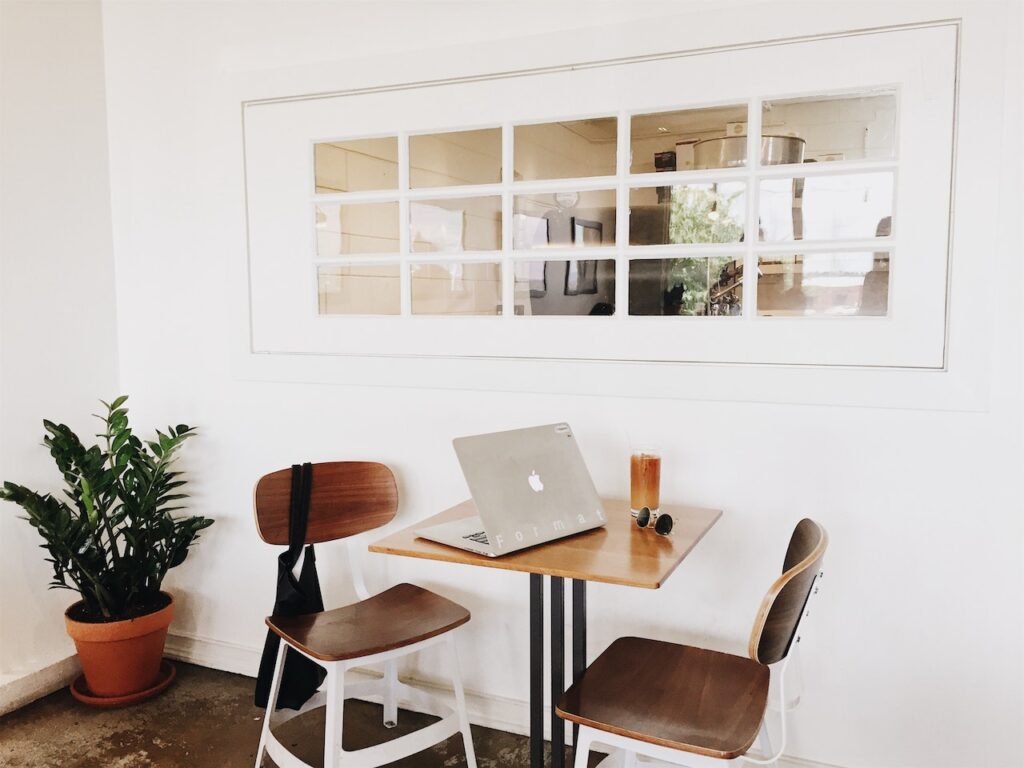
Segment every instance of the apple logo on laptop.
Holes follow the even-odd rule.
[[[544,490],[544,485],[540,477],[534,469],[528,479],[529,483],[533,491],[540,492]]]

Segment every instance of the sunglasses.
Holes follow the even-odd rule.
[[[671,532],[673,525],[673,521],[670,515],[666,514],[655,514],[647,507],[643,507],[638,513],[636,519],[637,526],[642,529],[649,527],[653,527],[656,533],[665,536]]]

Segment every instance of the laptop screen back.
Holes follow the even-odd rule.
[[[605,518],[603,508],[570,427],[564,423],[461,438],[452,441],[475,503],[495,553],[499,554],[531,546],[604,524]]]

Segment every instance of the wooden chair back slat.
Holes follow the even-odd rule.
[[[767,665],[780,661],[788,655],[799,620],[814,582],[820,572],[823,559],[829,541],[826,530],[813,520],[803,518],[794,530],[785,556],[782,575],[775,581],[763,600],[754,624],[749,643],[749,655],[754,660]]]
[[[340,461],[313,464],[309,514],[306,544],[336,540],[377,528],[391,521],[397,513],[398,495],[394,474],[386,465],[372,462]],[[288,545],[291,484],[291,469],[287,468],[265,475],[257,482],[254,493],[254,507],[257,527],[260,537],[269,544]]]

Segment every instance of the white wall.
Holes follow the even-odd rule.
[[[819,518],[833,535],[824,594],[804,657],[808,684],[788,753],[841,766],[1011,766],[1019,763],[1015,734],[1022,720],[1021,514],[1021,312],[1012,287],[1022,285],[1018,253],[1007,244],[1013,212],[995,207],[1018,192],[1016,174],[1007,173],[1001,190],[959,202],[990,206],[1005,239],[996,251],[964,252],[969,269],[955,273],[954,298],[977,270],[990,275],[992,316],[973,321],[953,305],[952,323],[970,348],[999,350],[990,362],[954,349],[950,376],[968,362],[985,389],[980,411],[840,407],[617,397],[416,388],[261,382],[244,378],[233,362],[244,339],[244,310],[235,300],[245,245],[238,83],[269,96],[367,83],[418,79],[433,65],[405,51],[610,23],[616,25],[563,36],[567,44],[617,51],[622,41],[680,48],[757,39],[765,27],[796,35],[966,14],[965,51],[984,49],[1001,64],[1005,6],[997,3],[864,3],[745,5],[724,12],[691,3],[692,15],[665,23],[640,18],[670,12],[665,4],[547,4],[277,3],[110,3],[103,6],[122,388],[133,395],[139,424],[184,421],[202,426],[202,436],[185,451],[196,511],[218,518],[187,564],[169,579],[182,604],[175,630],[216,651],[224,667],[250,664],[263,639],[262,618],[271,607],[276,554],[258,541],[251,521],[251,487],[260,474],[296,461],[359,457],[386,461],[398,472],[403,503],[397,525],[405,526],[467,496],[450,444],[452,436],[563,419],[573,423],[600,491],[612,496],[625,493],[630,437],[665,446],[665,499],[721,507],[725,518],[658,593],[595,585],[590,596],[592,655],[620,634],[633,633],[741,650],[762,592],[777,571],[789,529],[804,514]],[[376,586],[408,579],[461,600],[475,615],[462,641],[468,687],[497,699],[527,699],[526,576],[367,555]],[[326,545],[318,557],[329,604],[346,601],[343,547]],[[518,45],[537,63],[557,59],[561,49],[536,38]],[[488,70],[487,57],[458,56],[465,73]],[[1001,141],[1016,135],[1020,122],[991,127]],[[733,368],[756,387],[763,368]],[[578,380],[599,374],[593,366],[579,366]],[[1018,96],[1019,80],[1009,80],[1006,95]],[[989,80],[987,98],[1002,98]],[[374,54],[371,63],[344,60]]]
[[[59,476],[41,442],[43,418],[66,422],[86,438],[93,433],[97,399],[116,397],[117,367],[113,261],[111,242],[101,17],[99,2],[4,2],[0,3],[0,101],[3,110],[0,140],[0,478],[43,490],[58,491]],[[0,585],[0,683],[37,671],[73,653],[73,648],[65,633],[62,612],[75,598],[69,591],[44,591],[53,574],[38,546],[41,540],[12,504],[0,507]]]

